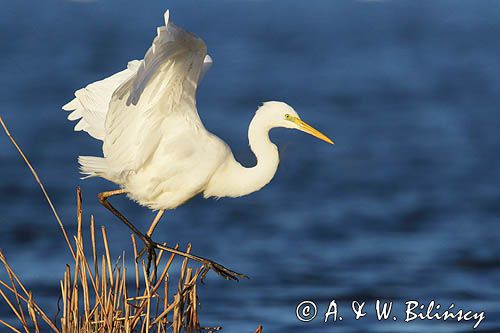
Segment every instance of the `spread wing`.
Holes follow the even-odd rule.
[[[113,93],[120,85],[137,71],[140,61],[136,60],[129,62],[127,68],[111,76],[99,81],[89,84],[84,88],[80,89],[75,92],[75,98],[62,107],[63,110],[72,112],[68,116],[69,121],[79,120],[74,129],[76,131],[84,131],[96,139],[103,140],[105,133],[104,125],[109,103]]]
[[[211,63],[211,58],[207,55],[206,46],[202,40],[169,22],[169,11],[165,15],[165,25],[158,28],[157,35],[135,73],[118,87],[112,95],[105,123],[104,155],[110,168],[120,172],[134,171],[141,167],[156,150],[161,139],[176,131],[198,131],[204,128],[197,113],[195,96],[198,83],[203,73]]]

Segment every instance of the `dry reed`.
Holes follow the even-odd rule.
[[[6,305],[13,313],[17,323],[10,322],[0,319],[0,324],[14,332],[61,332],[65,333],[116,332],[213,332],[221,330],[221,327],[201,327],[198,318],[199,301],[197,295],[197,286],[202,268],[194,269],[188,266],[188,259],[184,258],[180,270],[176,290],[171,286],[169,273],[176,255],[159,251],[156,263],[160,273],[157,279],[147,276],[144,262],[139,263],[134,259],[133,280],[133,287],[127,283],[128,273],[124,254],[116,261],[112,260],[106,229],[101,227],[101,237],[104,253],[98,254],[98,241],[94,218],[90,218],[90,241],[85,242],[82,214],[82,197],[79,187],[77,191],[77,212],[76,216],[77,232],[71,240],[46,190],[28,159],[10,133],[0,115],[0,124],[30,170],[43,193],[61,230],[74,262],[72,267],[67,265],[60,284],[62,309],[52,320],[35,301],[31,291],[27,289],[5,258],[4,254],[0,249],[0,261],[6,270],[8,279],[0,279],[0,295]],[[135,259],[138,252],[135,238],[132,235],[131,240]],[[263,332],[260,325],[255,332]],[[185,251],[190,252],[190,244]]]

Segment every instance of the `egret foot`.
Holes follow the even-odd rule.
[[[157,273],[157,257],[155,249],[159,248],[158,247],[156,243],[150,238],[146,236],[145,235],[144,240],[145,245],[144,247],[138,254],[136,258],[137,263],[141,257],[147,252],[148,257],[146,268],[146,273],[149,278],[150,276],[151,263],[153,263],[153,281],[157,280],[156,279]]]
[[[202,257],[197,256],[193,254],[181,251],[180,250],[156,243],[152,243],[157,249],[165,251],[182,256],[189,259],[199,262],[203,264],[201,274],[201,281],[203,282],[204,279],[209,270],[212,270],[227,280],[231,280],[238,281],[243,278],[248,278],[247,276],[233,271],[228,269],[221,265],[211,260],[206,259]]]
[[[213,270],[216,273],[222,277],[227,280],[230,280],[239,281],[239,279],[248,278],[248,276],[233,271],[228,269],[225,267],[213,261],[205,259],[203,262],[203,268],[201,272],[201,280],[203,284],[203,282],[209,270]]]

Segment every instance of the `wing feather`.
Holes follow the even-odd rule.
[[[80,89],[75,92],[75,98],[61,108],[64,110],[72,112],[68,116],[68,121],[79,120],[75,127],[75,131],[85,131],[93,137],[100,140],[104,140],[105,130],[104,125],[109,103],[113,93],[123,82],[137,71],[140,61],[134,60],[129,63],[126,69],[104,79],[88,85],[84,88]]]
[[[165,138],[165,134],[173,135],[179,131],[196,131],[204,127],[197,113],[195,97],[196,91],[203,69],[207,69],[211,60],[207,55],[206,46],[201,39],[169,22],[169,15],[168,10],[165,14],[165,26],[157,28],[157,35],[136,72],[118,87],[112,95],[105,123],[105,137],[103,150],[109,166],[118,173],[124,173],[136,171],[143,166],[156,150],[161,140]],[[188,126],[174,126],[182,118]]]

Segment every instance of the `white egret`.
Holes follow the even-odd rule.
[[[293,108],[282,102],[266,102],[256,111],[248,130],[249,145],[257,160],[257,165],[249,168],[243,166],[236,160],[227,144],[205,128],[197,113],[195,93],[200,80],[212,63],[203,40],[169,22],[169,11],[164,14],[165,24],[157,29],[157,35],[143,60],[130,61],[126,69],[107,78],[93,83],[75,92],[75,98],[62,108],[70,112],[68,120],[79,120],[74,131],[84,131],[103,143],[103,157],[79,156],[81,172],[88,177],[101,177],[119,185],[120,189],[99,194],[99,201],[129,227],[145,243],[150,255],[149,262],[154,254],[154,248],[160,248],[204,263],[204,276],[210,268],[227,279],[237,279],[243,276],[212,261],[152,242],[151,236],[164,211],[178,207],[194,196],[201,194],[205,197],[240,197],[259,190],[271,181],[279,164],[278,148],[269,139],[268,133],[272,128],[281,127],[301,130],[329,143],[334,144],[329,138],[301,120]],[[138,203],[158,212],[147,233],[143,234],[109,203],[108,197],[124,194]]]

